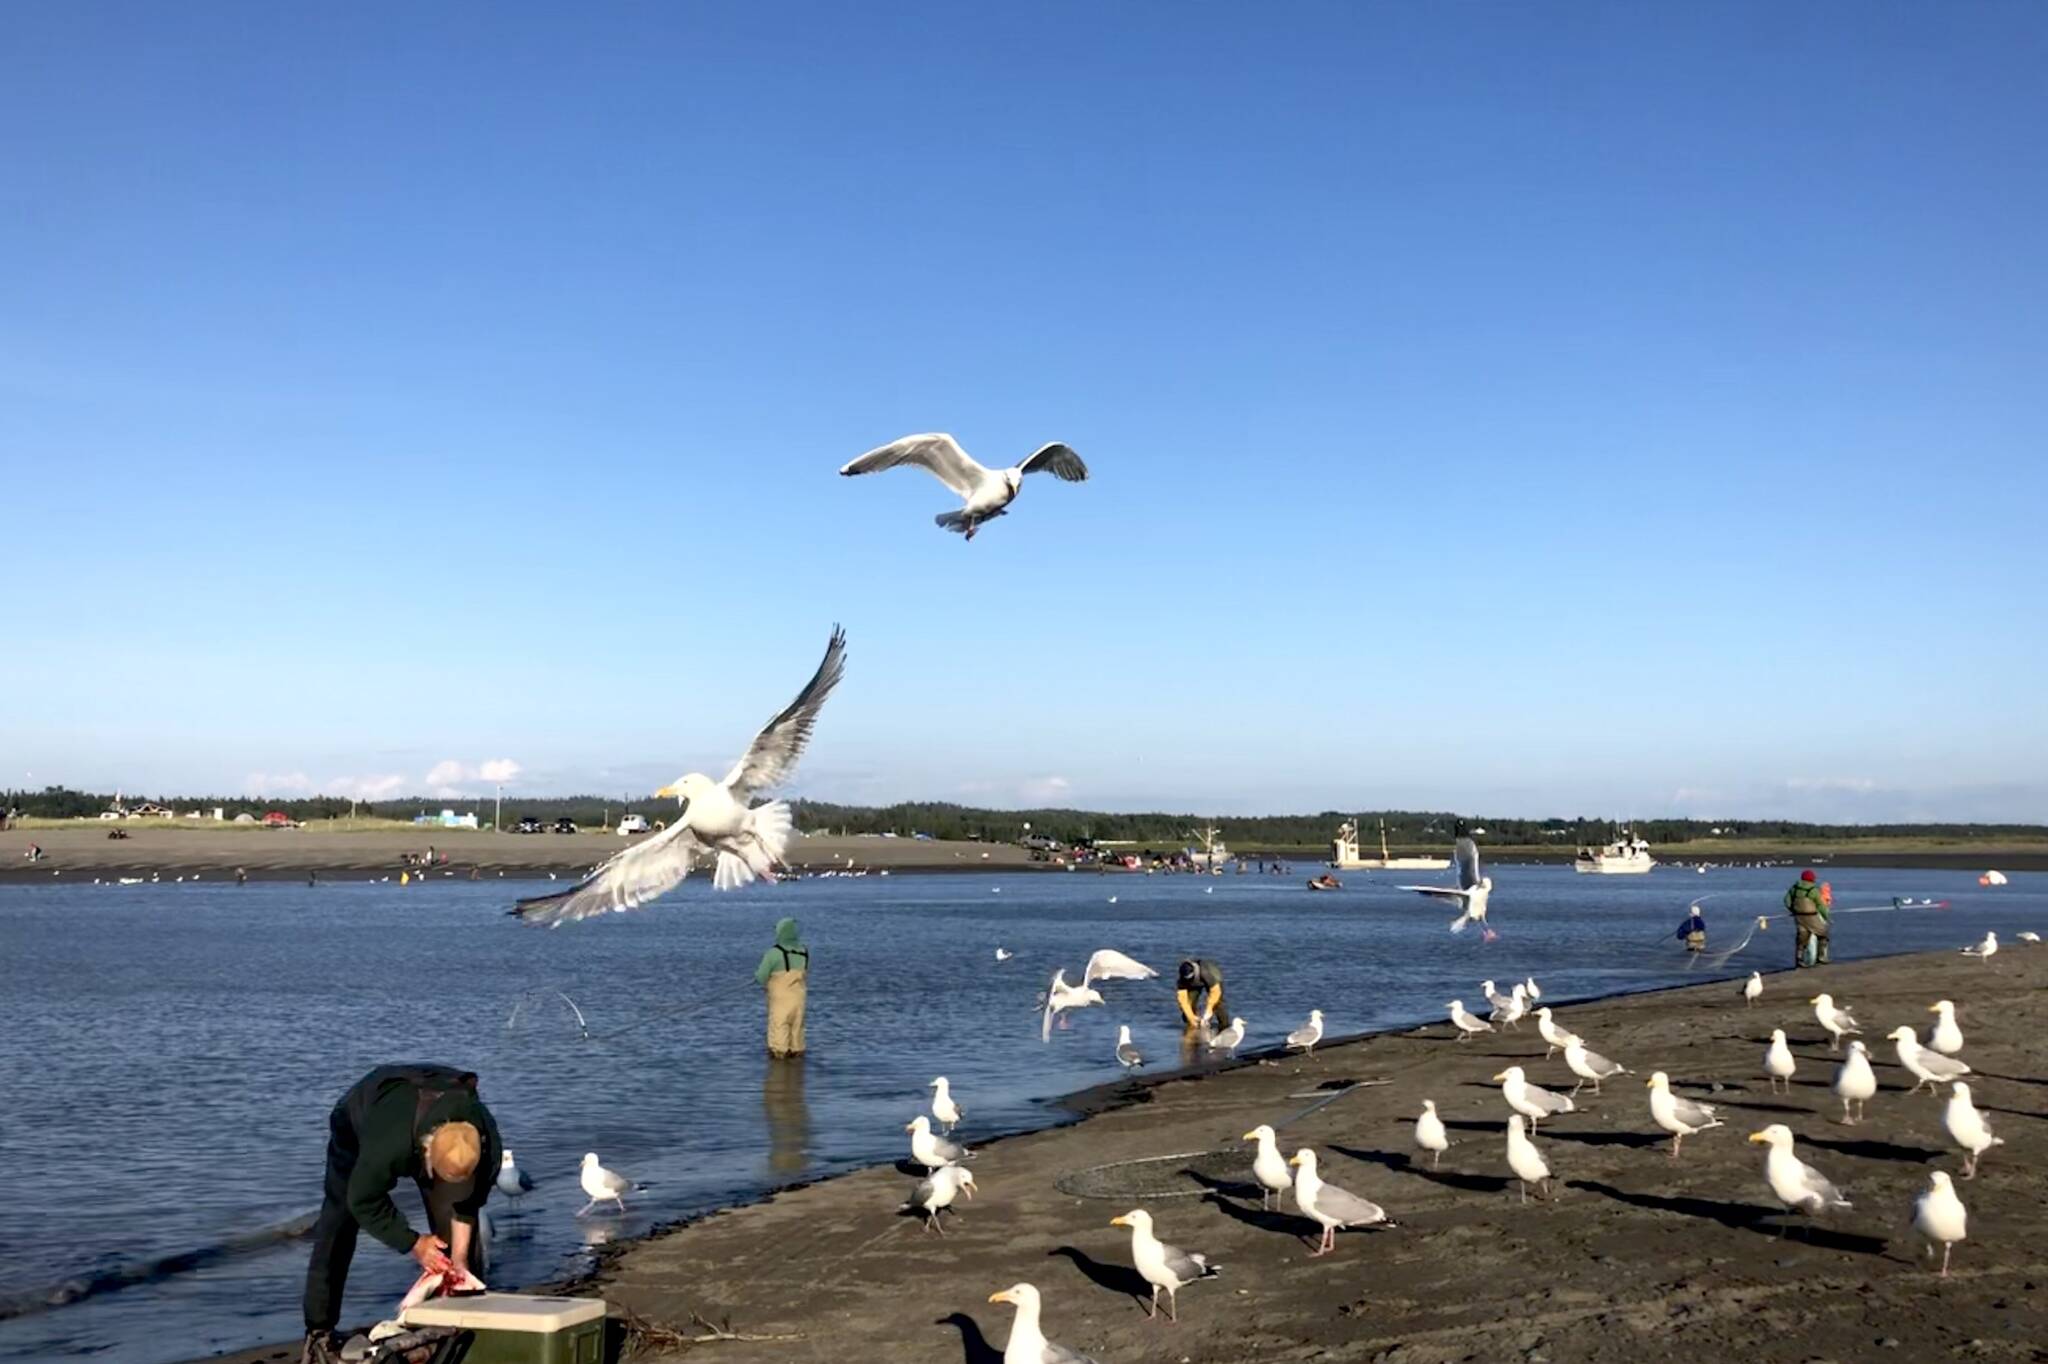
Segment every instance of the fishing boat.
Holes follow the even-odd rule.
[[[1448,858],[1411,857],[1393,858],[1389,853],[1383,819],[1379,825],[1381,850],[1378,858],[1360,857],[1357,821],[1346,821],[1340,825],[1332,845],[1332,855],[1329,865],[1338,870],[1376,870],[1393,869],[1416,870],[1442,870],[1451,866]]]
[[[1598,850],[1582,846],[1573,865],[1576,872],[1583,874],[1646,874],[1657,864],[1649,852],[1649,844],[1631,832]]]

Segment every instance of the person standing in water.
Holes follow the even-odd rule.
[[[1176,1000],[1188,1030],[1205,1031],[1221,1028],[1230,1016],[1224,1003],[1222,971],[1214,962],[1206,959],[1186,959],[1179,964],[1176,981]]]
[[[805,1017],[807,1001],[807,973],[810,954],[799,938],[797,920],[783,917],[776,926],[774,944],[765,952],[756,972],[756,981],[765,988],[767,1015],[767,1046],[771,1057],[786,1058],[805,1054]]]
[[[1795,927],[1795,968],[1828,963],[1829,908],[1823,897],[1814,871],[1808,868],[1787,892],[1784,898],[1784,907],[1791,916]]]

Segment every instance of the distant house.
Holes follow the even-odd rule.
[[[421,814],[415,817],[414,824],[424,826],[475,829],[480,827],[478,815],[474,812],[459,814],[452,809],[444,809],[437,815]]]
[[[144,801],[127,808],[126,818],[145,818],[149,817],[166,818],[175,818],[175,812],[167,807],[152,801]]]

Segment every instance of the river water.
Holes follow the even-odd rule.
[[[791,1182],[898,1157],[932,1076],[950,1076],[970,1137],[1062,1121],[1056,1097],[1116,1078],[1115,1025],[1126,1021],[1156,1070],[1178,1064],[1178,1022],[1166,981],[1109,983],[1107,1001],[1042,1044],[1033,1000],[1056,965],[1075,975],[1091,950],[1112,945],[1162,969],[1197,954],[1224,965],[1231,1008],[1249,1021],[1248,1048],[1275,1044],[1319,1005],[1333,1034],[1440,1019],[1447,998],[1478,1002],[1480,978],[1538,976],[1550,1003],[1788,965],[1792,938],[1782,919],[1724,967],[1690,962],[1672,937],[1690,899],[1703,895],[1716,950],[1735,945],[1753,914],[1772,911],[1793,873],[1782,867],[1588,878],[1563,867],[1494,866],[1494,943],[1445,932],[1450,913],[1393,887],[1418,873],[1346,874],[1343,892],[1308,894],[1304,877],[981,873],[812,880],[719,895],[696,879],[649,910],[545,932],[503,915],[512,882],[0,887],[0,1361],[79,1356],[147,1364],[295,1337],[306,1243],[278,1231],[318,1203],[327,1109],[366,1070],[392,1060],[433,1060],[475,1069],[507,1141],[541,1187],[514,1213],[493,1199],[497,1283],[535,1282],[580,1266],[593,1246]],[[1956,871],[1828,869],[1839,908],[1878,911],[1837,917],[1838,959],[1962,945],[1995,930],[2048,929],[2048,875],[2018,875],[1995,891]],[[783,914],[796,916],[814,953],[807,1062],[769,1066],[753,969]],[[384,1316],[410,1281],[409,1262],[364,1238],[350,1287],[348,1321]],[[625,1213],[578,1218],[577,1161],[587,1149],[646,1185]],[[1894,897],[1948,901],[1948,908],[1889,909]],[[586,1040],[558,990],[582,1009],[594,1040]]]

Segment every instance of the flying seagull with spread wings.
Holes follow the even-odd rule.
[[[910,465],[924,468],[965,500],[962,509],[941,514],[934,519],[940,527],[963,534],[970,542],[981,524],[1005,514],[1027,474],[1048,472],[1067,482],[1082,482],[1088,478],[1087,468],[1076,452],[1062,442],[1047,443],[1017,466],[993,471],[969,457],[951,435],[935,433],[908,436],[871,451],[848,463],[839,472],[844,476],[855,476]]]
[[[1497,936],[1487,925],[1488,898],[1493,887],[1492,879],[1481,874],[1479,855],[1475,843],[1470,837],[1461,835],[1456,841],[1454,855],[1459,884],[1455,887],[1409,885],[1397,888],[1457,902],[1463,912],[1450,923],[1450,932],[1459,933],[1470,923],[1478,923],[1484,940],[1490,942]]]
[[[678,815],[667,828],[604,862],[586,879],[562,893],[519,901],[514,912],[524,919],[553,926],[606,912],[637,908],[672,889],[687,876],[693,858],[702,850],[715,854],[714,886],[722,890],[736,889],[758,878],[775,879],[773,868],[782,859],[794,826],[788,805],[778,800],[752,807],[751,800],[790,779],[825,701],[844,675],[845,633],[836,626],[820,666],[793,702],[769,722],[722,782],[692,772],[655,794],[678,799]]]

